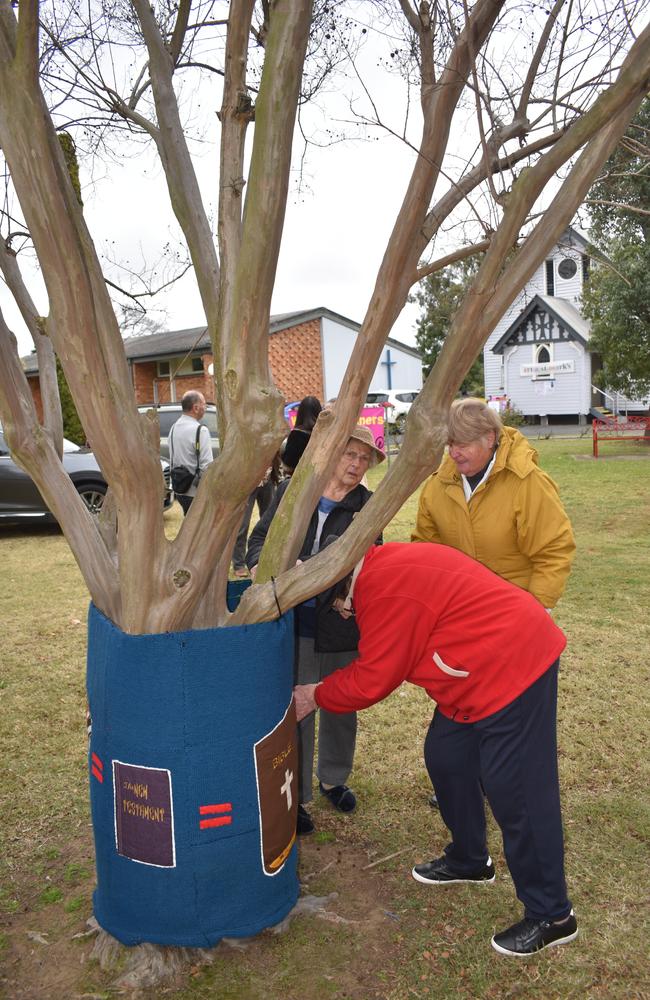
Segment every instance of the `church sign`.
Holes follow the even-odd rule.
[[[525,364],[520,366],[520,376],[536,378],[541,377],[547,377],[562,373],[575,373],[575,364],[574,360],[564,360],[566,361],[546,362]]]

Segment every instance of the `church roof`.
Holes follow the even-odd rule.
[[[492,348],[492,353],[499,354],[522,333],[530,317],[536,313],[546,314],[557,322],[561,334],[569,340],[574,340],[587,347],[590,334],[590,324],[571,301],[559,297],[536,294],[526,307],[515,319]]]

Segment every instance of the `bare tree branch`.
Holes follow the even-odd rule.
[[[168,46],[173,65],[177,65],[180,57],[188,28],[189,17],[191,10],[191,0],[179,0],[177,16],[172,36]]]
[[[44,425],[50,436],[54,448],[60,458],[62,453],[63,441],[63,426],[60,397],[56,369],[56,360],[52,343],[46,332],[46,320],[38,314],[20,271],[15,253],[9,248],[8,243],[0,238],[0,269],[31,335],[36,350],[39,368],[39,378],[43,410]]]
[[[132,0],[139,19],[149,54],[152,85],[159,127],[155,139],[165,173],[173,209],[187,240],[210,330],[215,330],[218,313],[219,265],[194,168],[188,150],[173,89],[173,62],[165,45],[151,8],[146,0]]]
[[[618,202],[601,199],[586,198],[583,204],[592,205],[601,205],[610,206],[616,209],[646,216],[650,216],[650,210],[642,208],[641,206],[630,205]]]
[[[120,600],[117,572],[87,508],[64,469],[60,457],[50,436],[39,426],[30,389],[18,358],[15,340],[0,311],[0,352],[6,362],[0,366],[0,407],[3,417],[3,432],[17,462],[32,478],[40,490],[51,498],[51,509],[65,533],[76,560],[85,578],[95,603],[116,621],[120,619]]]
[[[455,251],[425,266],[419,267],[411,284],[418,282],[432,274],[437,272],[453,264],[471,257],[483,252],[489,248],[490,244],[490,240],[484,240],[477,243],[462,247]]]

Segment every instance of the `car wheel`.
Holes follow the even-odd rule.
[[[75,484],[78,492],[91,514],[98,515],[102,508],[107,490],[107,486],[104,484],[87,485],[83,484]]]
[[[399,414],[395,420],[395,429],[398,434],[403,435],[405,430],[406,422],[407,418],[406,414]]]

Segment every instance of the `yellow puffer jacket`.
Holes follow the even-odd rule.
[[[505,427],[501,434],[494,465],[487,478],[466,502],[461,476],[449,454],[445,455],[438,470],[425,483],[421,493],[413,541],[437,542],[454,547],[474,558],[505,579],[530,592],[547,608],[554,607],[564,590],[575,552],[575,542],[570,522],[560,500],[558,490],[552,479],[538,467],[537,452],[515,428]]]

